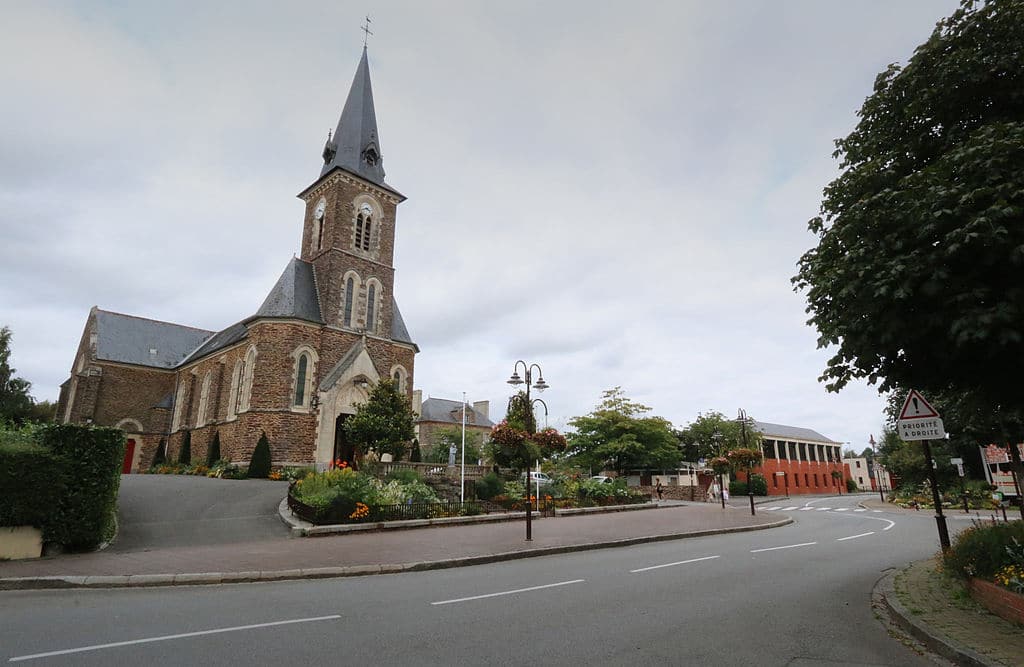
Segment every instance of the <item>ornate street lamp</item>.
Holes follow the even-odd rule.
[[[514,371],[507,383],[515,387],[525,383],[525,390],[528,408],[528,418],[530,423],[526,424],[527,429],[531,434],[537,431],[533,411],[533,402],[530,397],[533,370],[536,369],[538,378],[532,387],[541,393],[550,386],[544,381],[541,367],[534,363],[528,364],[521,360],[517,360],[514,366]],[[527,469],[525,489],[526,511],[526,541],[532,541],[532,502],[530,498],[529,465],[527,465]],[[524,370],[525,381],[518,373],[518,369],[521,364]],[[545,403],[545,412],[547,408]]]

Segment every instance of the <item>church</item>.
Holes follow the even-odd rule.
[[[262,432],[267,433],[274,465],[312,465],[352,459],[354,447],[345,441],[342,425],[381,378],[391,378],[411,402],[415,359],[417,351],[393,296],[396,207],[406,198],[386,181],[365,46],[335,131],[324,145],[319,176],[297,196],[305,203],[300,255],[292,258],[256,312],[219,332],[106,311],[95,307],[90,310],[68,380],[62,383],[56,420],[65,423],[89,423],[122,429],[128,441],[123,472],[146,470],[162,446],[168,460],[177,460],[186,433],[190,433],[192,460],[203,461],[216,432],[219,436],[222,457],[246,464]]]

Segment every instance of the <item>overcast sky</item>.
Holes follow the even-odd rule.
[[[39,399],[55,400],[69,370],[90,306],[217,331],[255,312],[299,245],[304,205],[294,196],[319,177],[323,140],[338,118],[361,52],[363,15],[372,17],[369,57],[387,182],[410,198],[397,210],[396,296],[419,353],[414,383],[426,396],[491,401],[492,416],[502,416],[516,359],[539,363],[551,388],[543,394],[555,427],[593,408],[604,389],[616,386],[680,427],[708,409],[812,429],[860,450],[881,430],[883,399],[864,383],[830,395],[817,380],[831,352],[816,349],[816,332],[806,325],[805,298],[790,287],[799,256],[816,243],[805,224],[818,211],[822,189],[837,173],[832,140],[848,134],[877,74],[890,62],[904,62],[956,0],[644,2],[4,2],[0,24],[0,321],[14,332],[13,364]]]

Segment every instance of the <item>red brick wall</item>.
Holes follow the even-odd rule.
[[[762,475],[766,478],[769,496],[786,496],[786,480],[781,476],[775,477],[776,472],[786,472],[788,477],[789,495],[818,494],[832,494],[841,492],[846,493],[845,478],[835,481],[830,474],[834,469],[845,473],[841,466],[834,463],[822,462],[766,459],[759,468],[755,469],[753,473]],[[745,474],[741,473],[736,476],[740,479],[746,479]],[[817,484],[814,476],[817,475]]]
[[[1024,626],[1024,595],[1017,594],[988,581],[972,578],[968,585],[971,596],[993,613],[1009,621],[1019,624]]]

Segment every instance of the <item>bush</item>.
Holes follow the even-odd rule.
[[[151,467],[155,468],[165,463],[166,461],[166,443],[165,439],[161,438],[158,444]]]
[[[44,533],[44,539],[58,542],[73,550],[93,548],[113,536],[115,512],[125,446],[123,434],[119,429],[69,425],[47,425],[39,431],[41,444],[50,450],[59,463],[56,467],[63,478],[64,491]]]
[[[387,478],[390,481],[396,481],[403,484],[406,484],[423,481],[421,477],[417,471],[410,469],[397,469],[390,472]]]
[[[217,461],[221,459],[219,432],[215,432],[207,452],[206,463],[207,467],[212,468]]]
[[[63,491],[63,475],[55,474],[59,469],[58,461],[50,450],[34,442],[32,437],[19,431],[0,431],[0,526],[32,526],[42,529],[46,527]]]
[[[184,431],[178,463],[185,465],[189,465],[191,462],[191,431]]]
[[[748,491],[746,482],[741,480],[732,480],[729,484],[729,492],[731,496],[738,496],[747,495]]]
[[[859,491],[858,485],[855,480],[851,478],[846,478],[846,488],[849,493],[854,493]]]
[[[327,471],[309,476],[296,482],[290,489],[290,493],[298,500],[314,509],[320,519],[326,522],[337,523],[347,521],[356,510],[357,502],[369,506],[378,505],[380,496],[376,480],[368,475],[355,471],[350,468],[345,468]]]
[[[271,470],[271,456],[268,439],[265,432],[262,432],[252,455],[248,471],[248,478],[267,478]]]
[[[484,500],[489,500],[505,491],[505,483],[497,474],[491,472],[475,482],[475,490],[477,498]]]
[[[1024,522],[1015,522],[984,525],[979,523],[961,532],[956,538],[952,546],[944,556],[944,563],[949,570],[963,578],[978,577],[991,579],[1003,568],[1014,563],[1013,553],[1014,539],[1019,543],[1024,542]]]
[[[418,439],[414,439],[411,446],[410,457],[410,462],[421,462],[422,458],[422,455]]]

